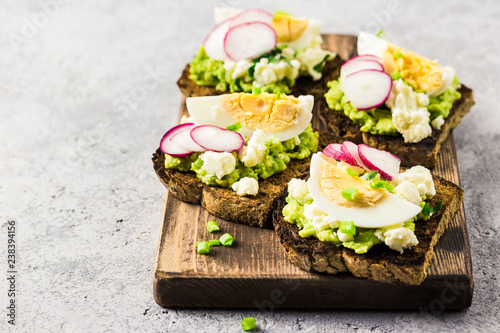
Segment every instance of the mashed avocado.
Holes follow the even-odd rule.
[[[293,193],[289,193],[286,199],[287,204],[283,209],[284,220],[292,224],[296,224],[300,230],[299,235],[304,238],[311,237],[316,237],[321,241],[335,244],[337,246],[343,246],[353,250],[359,254],[367,253],[372,247],[382,242],[376,234],[384,232],[384,228],[356,228],[356,232],[352,240],[342,242],[337,235],[339,231],[338,224],[334,227],[327,224],[318,225],[314,226],[312,220],[307,218],[304,213],[305,205],[310,205],[314,203],[308,191],[302,191],[298,196]],[[410,229],[413,232],[415,228],[415,221],[421,217],[419,216],[405,222],[402,227]],[[422,208],[425,203],[421,202]]]
[[[257,180],[267,178],[286,169],[286,165],[292,158],[299,159],[303,159],[307,157],[312,153],[317,151],[318,141],[318,132],[313,132],[311,124],[307,129],[299,135],[300,143],[296,144],[295,139],[280,142],[277,138],[273,137],[267,140],[265,144],[267,148],[260,162],[252,167],[246,167],[241,161],[235,151],[233,155],[236,159],[236,166],[235,170],[219,179],[215,174],[208,173],[203,168],[203,160],[199,157],[200,153],[194,153],[190,156],[179,158],[165,154],[165,167],[168,169],[177,169],[181,171],[194,171],[199,179],[204,183],[211,186],[230,187],[238,180],[245,177],[250,177]]]
[[[340,82],[336,80],[328,82],[329,91],[324,95],[329,108],[343,113],[355,123],[361,126],[360,131],[367,132],[377,135],[385,135],[396,136],[398,132],[392,120],[391,110],[385,104],[375,108],[367,110],[358,110],[351,105],[340,88]],[[438,96],[429,98],[429,104],[427,108],[430,113],[430,122],[439,116],[448,117],[454,101],[462,97],[457,90],[459,82],[456,76],[452,85],[444,92]]]
[[[242,78],[232,79],[233,70],[225,70],[223,61],[214,60],[208,57],[202,45],[190,64],[190,74],[189,78],[194,81],[197,85],[204,86],[214,86],[218,91],[245,92],[252,92],[253,82],[245,82]],[[282,93],[289,94],[296,80],[285,78],[283,79],[260,87],[260,91],[277,94]],[[255,68],[255,64],[259,62],[261,58],[265,57],[275,59],[275,55],[269,54],[253,60],[253,66],[248,69],[249,76],[253,78],[253,72]],[[278,47],[277,50],[281,51]]]

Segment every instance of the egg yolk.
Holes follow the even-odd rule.
[[[399,72],[404,80],[413,85],[416,90],[433,91],[437,90],[441,86],[442,78],[442,68],[437,63],[412,52],[388,43],[387,49],[382,56],[382,63],[386,72],[391,73],[395,71]]]
[[[237,93],[222,96],[222,109],[232,118],[240,122],[242,126],[252,129],[260,129],[269,132],[279,132],[291,127],[294,123],[299,111],[299,100],[292,96],[281,94],[279,100],[275,94],[264,93],[256,95],[245,93]]]
[[[291,42],[297,39],[302,35],[306,28],[308,24],[308,19],[298,19],[293,17],[289,15],[276,13],[270,25],[275,29],[277,36],[277,42]]]
[[[326,198],[337,205],[349,208],[358,208],[372,206],[386,195],[387,191],[384,189],[373,189],[369,186],[369,182],[359,177],[353,177],[344,172],[336,166],[325,161],[323,161],[320,182],[320,186]],[[354,187],[358,189],[358,194],[355,200],[349,200],[344,198],[341,192],[349,187]]]

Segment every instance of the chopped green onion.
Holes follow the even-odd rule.
[[[218,226],[214,220],[211,220],[207,222],[207,230],[211,233],[216,231],[220,231],[221,230],[219,226]]]
[[[384,186],[385,189],[389,192],[393,192],[394,188],[395,187],[391,184],[393,183],[387,182],[386,183]]]
[[[219,240],[222,244],[223,246],[227,246],[228,247],[232,245],[234,240],[234,239],[229,233],[225,233],[225,234],[221,236]]]
[[[353,177],[359,176],[359,173],[356,172],[350,168],[347,168],[346,170],[349,175]]]
[[[353,187],[349,187],[347,188],[341,192],[343,198],[344,198],[351,201],[356,199],[358,193],[358,189]]]
[[[196,244],[196,247],[198,247],[198,245],[202,242],[198,241]]]
[[[378,189],[384,186],[384,182],[386,181],[375,180],[375,181],[370,182],[369,185],[372,189]]]
[[[199,242],[199,244],[197,246],[197,253],[200,254],[208,254],[210,251],[210,246],[209,242],[204,241],[206,242]]]
[[[444,199],[442,199],[434,208],[430,209],[430,215],[432,215],[440,211],[442,207],[442,204]]]
[[[430,216],[431,212],[430,207],[428,203],[425,203],[425,204],[422,209],[421,212],[424,216]]]
[[[347,234],[355,235],[356,233],[356,228],[353,222],[351,221],[342,221],[341,220],[339,229],[342,233]]]
[[[212,246],[220,246],[221,244],[222,243],[218,240],[210,240],[208,241],[211,247]]]
[[[262,88],[260,87],[252,87],[252,94],[257,95],[261,94],[262,92]]]
[[[377,34],[376,36],[380,38],[384,38],[385,36],[385,32],[382,30],[380,30]]]
[[[394,53],[394,56],[399,59],[400,58],[402,58],[403,54],[400,52],[398,51]]]
[[[390,75],[393,80],[397,80],[402,79],[402,77],[399,71],[396,70],[391,73],[390,74]]]
[[[242,128],[242,126],[240,122],[238,122],[234,124],[226,127],[226,129],[230,130],[237,131]]]
[[[281,97],[282,92],[280,91],[279,90],[276,94],[278,101]]]
[[[256,328],[255,318],[253,317],[247,317],[249,318],[244,318],[241,322],[242,329],[245,331],[247,331],[252,330]]]
[[[378,175],[378,171],[372,171],[374,172],[366,173],[361,177],[361,178],[365,180],[370,181],[373,179]]]
[[[322,60],[317,64],[313,67],[313,71],[314,70],[319,73],[321,73],[323,66],[326,61],[329,57],[329,54],[326,54]]]

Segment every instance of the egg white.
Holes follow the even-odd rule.
[[[222,107],[222,95],[214,96],[192,97],[186,99],[187,108],[191,118],[194,123],[202,125],[213,125],[225,128],[240,121],[240,120],[228,115]],[[264,128],[260,129],[267,135],[277,137],[281,142],[296,137],[306,130],[312,118],[312,110],[314,102],[313,96],[309,95],[304,96],[299,96],[299,105],[297,116],[293,124],[285,130],[277,132],[268,131]],[[239,131],[242,135],[249,137],[255,130],[243,126]]]
[[[289,42],[277,43],[280,45],[286,45],[291,48],[295,50],[303,48],[309,47],[315,38],[319,35],[322,25],[319,21],[313,20],[309,20],[306,28],[299,38],[293,41]]]
[[[321,188],[320,183],[322,168],[322,163],[326,163],[321,156],[321,153],[317,153],[312,156],[310,168],[310,177],[307,182],[310,193],[315,203],[329,216],[339,221],[352,221],[356,227],[369,228],[378,228],[395,225],[406,221],[417,215],[422,210],[419,206],[409,202],[391,193],[387,193],[384,198],[375,203],[374,205],[360,208],[357,207],[351,208],[340,206],[330,201],[324,194]]]

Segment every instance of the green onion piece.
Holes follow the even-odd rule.
[[[370,184],[369,184],[372,189],[378,189],[384,186],[387,182],[378,180],[373,180],[375,181],[370,182]]]
[[[210,251],[210,246],[209,242],[204,241],[206,242],[199,242],[199,244],[197,246],[197,253],[200,254],[208,254]]]
[[[232,245],[234,240],[234,238],[228,233],[226,233],[220,237],[219,240],[222,244],[223,246],[227,246],[228,247]]]
[[[254,317],[247,317],[249,318],[244,318],[241,322],[242,329],[245,331],[247,331],[252,330],[256,328],[255,319]]]
[[[313,71],[314,70],[319,73],[321,73],[324,63],[326,62],[329,57],[328,53],[327,55],[325,55],[323,59],[317,64],[313,67]]]
[[[442,204],[444,199],[442,199],[434,208],[430,209],[430,215],[432,215],[440,211],[442,207]]]
[[[390,75],[393,80],[397,80],[402,79],[402,77],[399,71],[396,70],[391,73],[390,74]]]
[[[342,221],[341,220],[339,229],[342,233],[347,234],[355,235],[356,233],[356,228],[353,222],[351,221]]]
[[[389,192],[393,192],[394,188],[395,187],[391,184],[393,183],[387,182],[386,183],[384,186],[385,189]]]
[[[430,207],[428,203],[425,203],[424,207],[422,208],[421,213],[425,216],[430,216],[431,212]]]
[[[242,126],[240,122],[238,122],[234,124],[226,127],[226,129],[230,130],[237,131],[242,128]]]
[[[377,34],[376,36],[380,38],[384,38],[385,36],[385,32],[382,30],[380,30]]]
[[[198,245],[202,242],[198,241],[196,244],[196,249],[198,246]]]
[[[399,59],[400,58],[404,55],[400,52],[398,50],[395,54],[394,52],[394,56]]]
[[[347,188],[341,192],[342,197],[348,200],[352,200],[351,201],[356,199],[358,193],[358,189],[353,187],[349,187]]]
[[[218,240],[210,240],[208,241],[210,246],[220,246],[221,244],[222,243]]]
[[[373,179],[378,175],[378,171],[372,171],[374,172],[366,173],[361,177],[361,178],[365,180],[370,181]]]
[[[281,97],[282,92],[280,91],[279,90],[276,94],[278,101]]]
[[[219,226],[218,226],[214,220],[211,220],[207,222],[207,230],[211,233],[216,231],[220,231],[221,230]]]
[[[347,168],[346,170],[349,175],[353,177],[359,176],[359,173],[356,172],[350,168]]]

